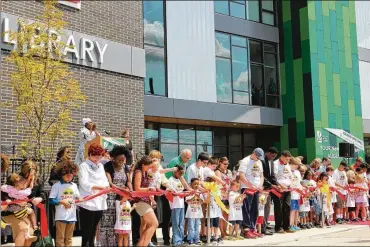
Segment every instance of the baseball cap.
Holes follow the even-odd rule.
[[[264,151],[260,148],[256,148],[253,152],[257,157],[259,160],[264,160]]]

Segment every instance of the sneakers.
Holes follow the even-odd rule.
[[[213,236],[211,236],[210,242],[217,242],[217,239]]]
[[[257,237],[258,236],[254,235],[252,231],[248,230],[245,236],[247,239],[256,239]]]
[[[148,245],[148,247],[156,247],[156,245],[152,242],[151,241]]]
[[[265,237],[264,236],[264,235],[260,233],[256,232],[253,232],[253,234],[259,238]]]
[[[301,227],[301,229],[308,229],[307,225],[306,224],[302,224]]]
[[[298,231],[302,229],[296,226],[292,226],[295,231]]]
[[[229,236],[228,239],[230,241],[235,241],[237,239],[232,236]]]
[[[244,240],[244,237],[240,236],[238,236],[234,239],[239,240]]]
[[[223,243],[223,239],[220,237],[219,236],[216,240],[218,241],[216,242],[220,244],[221,243],[222,244]]]
[[[203,245],[202,240],[201,242],[200,240],[196,242],[195,245],[196,246],[202,246]]]
[[[279,229],[281,230],[276,231],[276,233],[285,234],[286,233],[283,229]]]
[[[288,233],[292,233],[296,232],[293,227],[294,226],[290,226],[286,231]]]

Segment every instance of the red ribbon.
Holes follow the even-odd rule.
[[[280,198],[283,195],[280,192],[273,188],[274,189],[268,190],[262,190],[262,191],[252,188],[248,188],[243,192],[246,194],[252,195],[256,193],[256,192],[269,193],[271,192],[272,193],[278,197]]]
[[[338,189],[334,187],[330,187],[330,191],[335,192],[337,193],[339,197],[343,200],[345,200],[345,195],[338,190]]]

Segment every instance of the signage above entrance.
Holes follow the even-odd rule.
[[[141,77],[145,77],[145,50],[143,49],[103,39],[102,38],[64,29],[64,33],[63,35],[53,32],[60,39],[65,42],[67,46],[64,51],[64,53],[67,57],[66,62],[119,73]],[[14,31],[18,29],[18,16],[13,15],[1,12],[1,27],[0,32],[2,35],[0,44],[1,50],[13,50],[15,44],[9,38],[9,34],[5,33],[10,30]]]

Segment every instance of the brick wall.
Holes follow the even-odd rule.
[[[92,118],[97,124],[99,130],[105,129],[115,136],[119,135],[124,128],[129,128],[135,151],[144,151],[144,145],[143,135],[144,129],[144,96],[143,89],[144,83],[142,78],[94,69],[76,65],[70,65],[71,69],[74,73],[76,79],[80,81],[83,93],[87,96],[86,104],[72,113],[74,122],[71,127],[76,134],[70,141],[76,150],[79,144],[78,133],[82,126],[81,119],[85,117]],[[129,45],[143,48],[142,5],[141,1],[82,1],[81,11],[65,6],[60,6],[63,10],[68,29]],[[22,137],[16,131],[20,126],[15,123],[15,110],[1,108],[0,141],[1,145],[17,145]],[[31,19],[43,12],[43,4],[37,1],[1,1],[1,11]],[[1,82],[0,101],[4,102],[13,98],[9,85],[9,76],[14,67],[4,62],[5,52],[1,52]]]

